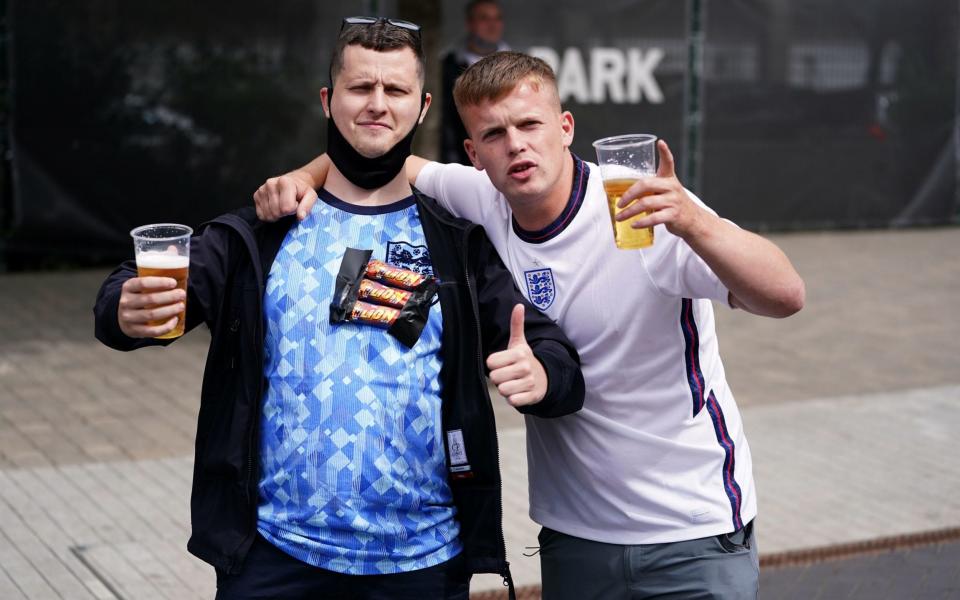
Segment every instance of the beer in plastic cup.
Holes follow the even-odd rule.
[[[156,276],[176,279],[178,288],[186,290],[189,270],[189,245],[192,228],[183,225],[163,223],[140,226],[131,231],[134,243],[136,260],[139,277]],[[170,332],[157,337],[157,339],[169,339],[178,337],[184,334],[186,302],[184,299],[184,310],[177,315],[178,321],[175,328]],[[160,326],[169,319],[148,322],[149,326]]]
[[[625,191],[640,178],[655,175],[655,160],[656,136],[647,134],[630,134],[599,139],[593,142],[597,155],[607,199],[616,244],[619,249],[638,249],[651,246],[654,241],[653,227],[636,229],[631,226],[632,221],[645,216],[646,212],[640,213],[632,219],[624,221],[616,221],[615,216],[618,211],[617,204]]]

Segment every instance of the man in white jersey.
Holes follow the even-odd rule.
[[[187,329],[205,321],[212,333],[199,414],[189,550],[217,567],[218,599],[467,600],[472,573],[499,573],[514,591],[505,553],[496,430],[485,374],[522,413],[557,418],[581,407],[584,387],[573,346],[552,321],[528,304],[480,227],[455,217],[409,186],[403,169],[415,130],[430,105],[423,91],[423,57],[418,25],[391,19],[353,17],[344,20],[331,63],[331,87],[322,90],[332,165],[319,201],[302,221],[257,222],[250,208],[206,223],[192,240]],[[173,329],[186,297],[171,278],[139,277],[130,261],[112,273],[102,287],[95,309],[98,339],[119,350],[166,343],[151,338]],[[350,290],[380,290],[360,300]],[[391,308],[384,299],[404,298]]]
[[[765,316],[786,317],[802,308],[804,283],[777,246],[722,219],[680,185],[667,144],[659,142],[660,165],[656,177],[642,179],[622,197],[620,219],[629,219],[646,210],[651,215],[634,220],[633,227],[655,226],[656,242],[650,249],[626,251],[615,248],[599,169],[568,152],[574,133],[574,117],[560,108],[554,74],[542,61],[517,53],[497,53],[474,64],[458,81],[454,96],[470,137],[464,144],[476,168],[408,160],[408,176],[456,214],[483,224],[510,271],[532,302],[557,322],[578,348],[588,392],[581,412],[548,422],[527,419],[531,518],[543,526],[540,538],[544,598],[752,598],[757,596],[758,562],[752,527],[757,508],[749,450],[740,417],[719,356],[711,301]],[[303,210],[313,202],[309,188],[324,175],[324,157],[289,175],[268,181],[255,195],[261,215],[268,218]]]

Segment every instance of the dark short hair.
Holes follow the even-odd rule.
[[[371,24],[344,24],[338,37],[331,60],[330,70],[331,86],[342,69],[344,52],[347,46],[356,45],[379,52],[385,52],[409,48],[414,52],[417,62],[418,78],[422,88],[424,83],[425,73],[425,60],[419,33],[400,27],[391,25],[385,18]]]
[[[472,0],[468,2],[465,8],[465,17],[469,20],[474,18],[474,11],[478,6],[486,4],[490,4],[498,7],[499,9],[500,5],[497,0]]]

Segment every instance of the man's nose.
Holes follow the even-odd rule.
[[[506,132],[506,137],[508,150],[513,154],[516,154],[525,150],[526,144],[522,134],[520,131],[514,128],[508,128]]]
[[[375,87],[371,92],[368,98],[367,110],[373,113],[379,114],[386,111],[386,95],[384,90],[379,87]]]

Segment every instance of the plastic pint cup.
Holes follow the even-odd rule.
[[[655,175],[655,153],[657,136],[648,134],[630,134],[599,139],[594,142],[608,203],[608,207],[617,247],[621,249],[637,249],[651,246],[654,241],[653,227],[638,229],[631,227],[632,220],[646,216],[646,212],[641,213],[631,220],[618,221],[614,218],[618,211],[617,204],[628,188],[640,178]]]
[[[186,290],[189,267],[189,246],[192,228],[177,224],[162,223],[140,226],[130,232],[134,243],[136,260],[139,277],[156,276],[176,279],[178,288]],[[157,339],[169,339],[181,336],[184,332],[186,307],[178,316],[177,326],[170,332],[157,337]],[[150,326],[158,326],[164,324],[168,319],[148,322]]]

